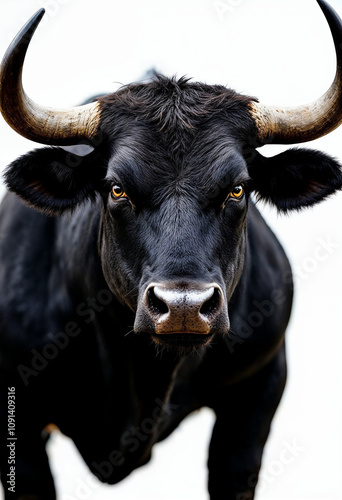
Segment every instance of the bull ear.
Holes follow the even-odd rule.
[[[336,191],[342,188],[342,176],[341,165],[333,158],[318,151],[306,149],[291,149],[270,158],[265,158],[258,151],[249,169],[252,180],[252,188],[256,193],[258,198],[274,205],[281,211],[298,210],[318,203]]]
[[[98,164],[95,151],[86,156],[79,156],[71,152],[58,147],[48,147],[31,151],[10,164],[5,171],[4,177],[7,187],[18,195],[31,206],[48,215],[60,215],[67,211],[71,211],[88,199],[93,199],[96,193],[96,189],[104,169]]]

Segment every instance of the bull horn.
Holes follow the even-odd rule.
[[[320,99],[307,105],[289,108],[284,108],[271,106],[267,106],[257,102],[250,103],[250,112],[253,118],[257,128],[258,139],[261,145],[273,143],[278,144],[287,144],[307,142],[316,139],[329,133],[339,126],[342,122],[342,22],[339,16],[329,4],[324,0],[317,0],[317,1],[327,20],[333,37],[337,59],[337,68],[335,78],[330,88]]]
[[[44,8],[40,9],[26,24],[17,35],[7,50],[0,67],[0,110],[4,118],[14,130],[28,139],[44,144],[55,145],[71,145],[86,139],[90,140],[97,135],[100,119],[100,108],[98,102],[69,109],[54,109],[40,106],[31,100],[23,90],[22,81],[22,69],[27,49],[34,33],[45,12]]]

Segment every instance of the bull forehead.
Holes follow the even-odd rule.
[[[216,190],[232,187],[237,184],[248,180],[248,170],[239,146],[228,135],[220,136],[209,128],[192,141],[192,146],[180,159],[172,155],[172,150],[167,150],[156,141],[151,140],[150,134],[140,132],[124,137],[117,141],[109,162],[106,179],[111,182],[118,182],[133,196],[148,197],[151,193],[171,197],[172,193],[178,198],[190,193],[194,198],[203,195],[215,196]]]
[[[190,82],[186,78],[176,79],[157,75],[152,81],[142,84],[134,84],[124,87],[115,93],[100,99],[101,113],[101,128],[111,142],[123,137],[135,139],[135,143],[138,148],[148,148],[153,153],[165,158],[178,164],[185,161],[192,150],[197,151],[202,141],[202,149],[207,148],[211,149],[224,140],[240,147],[251,139],[255,133],[255,125],[250,113],[250,105],[253,99],[239,94],[222,86],[210,85]],[[131,148],[136,147],[131,142]]]

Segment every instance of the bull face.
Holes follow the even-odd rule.
[[[206,345],[215,334],[226,334],[229,330],[228,303],[243,270],[246,239],[246,226],[250,179],[246,162],[241,152],[243,139],[235,139],[234,135],[244,137],[253,124],[244,111],[245,121],[242,129],[241,103],[231,104],[231,113],[229,119],[222,113],[206,110],[203,101],[209,108],[214,102],[233,97],[226,89],[192,85],[184,80],[178,81],[158,77],[151,85],[125,89],[114,98],[104,98],[103,105],[109,110],[103,117],[103,133],[111,138],[110,154],[105,180],[107,188],[103,194],[103,234],[101,246],[101,258],[105,278],[115,295],[136,313],[134,327],[136,333],[149,333],[157,344],[164,346],[176,345],[191,349],[195,346]],[[129,99],[140,103],[140,108],[129,111],[126,100]],[[207,113],[206,119],[197,124],[195,116]],[[195,87],[201,95],[200,100],[194,99],[193,91]],[[114,115],[123,117],[120,123],[111,120]],[[147,94],[154,88],[154,104]],[[159,101],[162,92],[164,110]],[[167,122],[169,116],[176,122]]]
[[[245,250],[249,176],[245,161],[232,145],[226,132],[226,139],[215,137],[210,119],[203,131],[192,130],[191,137],[181,137],[190,133],[178,126],[176,141],[191,142],[191,151],[167,149],[165,135],[156,128],[148,127],[146,122],[137,127],[132,119],[130,124],[131,136],[118,138],[108,165],[106,180],[107,189],[104,195],[103,234],[101,245],[101,260],[107,282],[118,298],[136,312],[134,328],[136,332],[149,332],[158,344],[206,344],[215,333],[226,334],[229,329],[227,305],[242,272]],[[219,155],[213,153],[217,148],[221,149]]]
[[[208,344],[214,334],[226,334],[229,329],[228,305],[243,271],[246,248],[246,233],[249,195],[251,191],[283,211],[302,208],[318,202],[342,186],[342,176],[338,163],[328,156],[310,150],[290,150],[273,158],[263,158],[255,148],[270,142],[286,143],[306,141],[327,133],[342,121],[341,101],[342,85],[335,83],[323,98],[311,107],[286,110],[262,106],[254,99],[240,95],[222,86],[211,86],[157,76],[151,82],[128,86],[91,104],[66,112],[56,111],[36,106],[23,92],[21,82],[22,65],[29,42],[42,15],[40,11],[23,29],[11,46],[1,66],[0,108],[10,125],[24,135],[39,142],[58,145],[76,144],[86,138],[95,147],[92,153],[81,157],[57,147],[34,151],[10,165],[5,175],[7,186],[32,206],[52,216],[73,210],[86,201],[97,203],[99,248],[102,270],[108,285],[119,301],[135,312],[134,331],[149,333],[157,344],[189,348]],[[338,60],[342,57],[339,42],[342,25],[325,4],[320,2],[333,32]],[[88,204],[87,211],[73,215],[85,228],[91,209]],[[98,205],[102,199],[102,212]],[[336,78],[340,82],[339,70]]]

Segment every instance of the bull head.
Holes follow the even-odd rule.
[[[55,110],[38,106],[24,92],[21,78],[24,59],[30,40],[44,13],[41,9],[19,33],[7,51],[0,69],[0,110],[10,126],[25,137],[44,144],[59,146],[73,145],[88,141],[95,146],[94,151],[73,163],[63,148],[44,148],[30,153],[11,164],[5,174],[7,186],[29,204],[49,215],[60,215],[90,198],[102,202],[102,209],[89,210],[80,225],[95,224],[98,237],[98,254],[105,282],[119,301],[135,315],[134,332],[151,334],[156,344],[193,346],[207,345],[214,334],[226,334],[229,330],[228,306],[245,270],[245,257],[248,253],[247,222],[254,217],[254,232],[260,220],[254,208],[248,211],[249,192],[255,191],[257,195],[284,211],[313,205],[342,187],[342,174],[336,161],[324,154],[305,150],[289,150],[273,158],[264,158],[254,149],[268,143],[297,143],[315,139],[333,130],[342,122],[341,62],[342,58],[342,22],[325,0],[317,0],[332,30],[337,57],[337,71],[333,84],[323,97],[310,105],[284,109],[262,105],[253,99],[221,86],[212,86],[158,76],[151,82],[126,86],[94,103],[66,110]],[[273,273],[262,278],[270,282]]]

